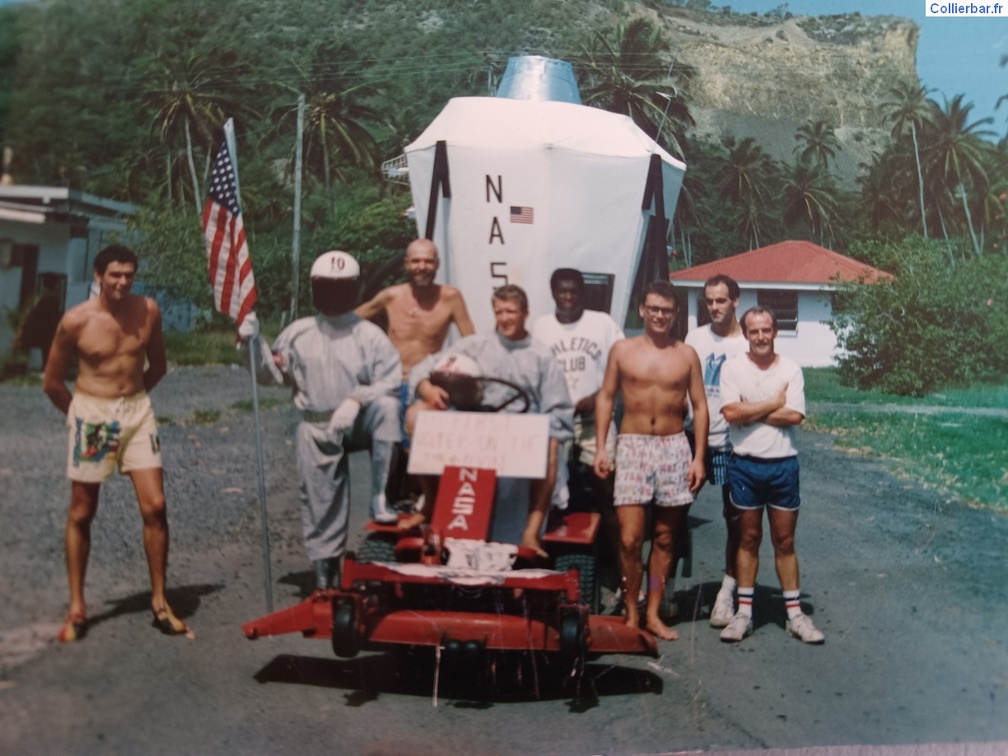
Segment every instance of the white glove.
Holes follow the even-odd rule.
[[[330,420],[327,431],[330,438],[340,437],[346,434],[353,426],[355,420],[360,410],[360,403],[353,399],[347,398],[334,411]]]
[[[241,340],[246,342],[259,336],[260,330],[260,324],[254,312],[249,312],[238,326],[238,335]]]

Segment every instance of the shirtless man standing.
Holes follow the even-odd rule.
[[[167,367],[160,310],[152,299],[130,293],[137,267],[137,255],[123,246],[109,246],[96,255],[93,275],[99,287],[99,295],[66,311],[58,326],[46,365],[43,389],[55,406],[66,415],[69,438],[67,469],[72,487],[65,541],[70,600],[68,615],[58,639],[63,643],[82,639],[87,629],[84,582],[90,547],[90,528],[99,503],[100,484],[111,477],[116,469],[131,476],[143,521],[143,538],[152,589],[153,625],[167,635],[186,634],[188,626],[171,611],[164,594],[169,538],[160,447],[154,414],[147,394],[165,374]],[[67,371],[74,356],[80,363],[73,394],[66,386]]]
[[[654,531],[649,561],[645,628],[660,639],[676,640],[679,634],[662,622],[659,611],[680,528],[686,527],[687,510],[705,481],[704,466],[709,419],[701,365],[694,349],[670,337],[669,330],[678,314],[674,286],[663,280],[647,285],[640,313],[644,323],[644,334],[614,343],[609,357],[603,382],[595,401],[597,441],[594,463],[595,474],[604,480],[611,468],[605,443],[617,391],[623,391],[624,411],[617,442],[614,504],[620,529],[620,561],[625,596],[638,596],[643,578],[642,550],[645,526],[645,507],[654,499]],[[695,450],[692,455],[684,432],[682,407],[688,395],[694,410]],[[626,601],[626,623],[638,627],[640,619],[636,602]]]
[[[474,329],[461,293],[456,287],[434,283],[439,264],[438,249],[432,241],[425,239],[416,239],[407,247],[404,265],[409,282],[385,288],[372,299],[356,308],[356,312],[361,318],[370,319],[384,311],[388,319],[388,337],[399,352],[402,364],[404,387],[413,366],[429,355],[437,352],[442,348],[451,323],[455,324],[461,336],[473,334]]]

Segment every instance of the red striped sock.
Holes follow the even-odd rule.
[[[754,591],[754,587],[750,587],[744,588],[740,586],[737,591],[738,601],[738,608],[737,613],[741,614],[748,617],[752,617],[752,607]]]
[[[800,590],[795,590],[791,591],[783,591],[783,597],[785,601],[788,618],[792,619],[796,616],[802,614],[800,603]]]

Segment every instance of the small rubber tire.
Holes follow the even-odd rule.
[[[583,669],[582,660],[586,651],[585,647],[584,628],[580,615],[572,612],[563,614],[560,620],[559,635],[559,651],[561,666],[561,671],[565,680],[569,677],[571,669],[575,669],[580,673]]]
[[[342,658],[353,658],[360,652],[361,640],[356,625],[356,606],[351,602],[344,602],[336,605],[333,610],[332,647],[335,654]]]

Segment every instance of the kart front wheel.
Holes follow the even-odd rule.
[[[350,658],[356,656],[360,650],[361,644],[361,639],[357,629],[355,604],[351,602],[344,602],[336,605],[333,610],[332,643],[333,650],[336,655],[343,658]]]

